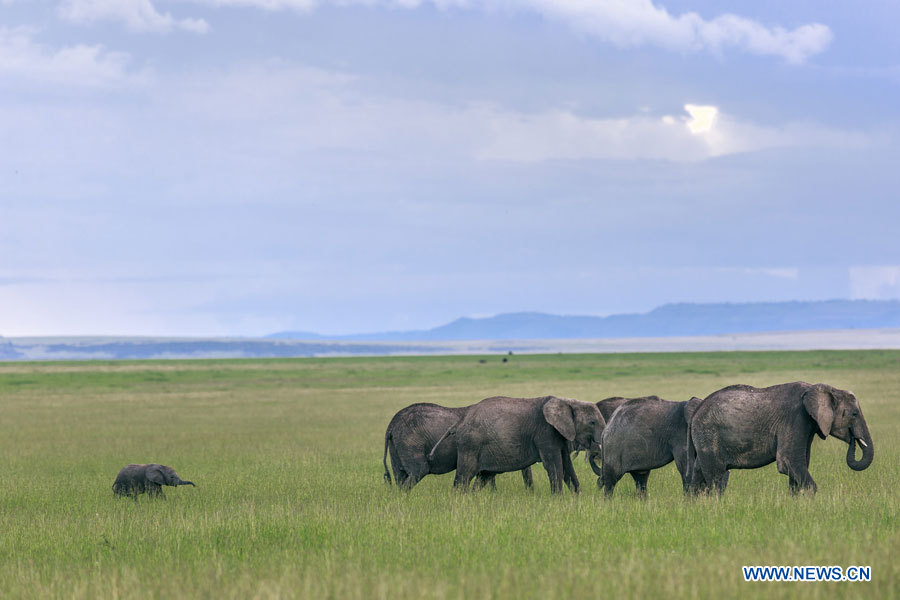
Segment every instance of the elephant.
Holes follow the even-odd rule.
[[[139,494],[147,492],[149,497],[159,497],[166,498],[161,489],[163,485],[169,486],[188,485],[196,487],[195,482],[182,480],[174,470],[167,466],[153,463],[151,464],[129,464],[120,470],[112,487],[115,494],[119,496],[133,496],[136,501]]]
[[[674,460],[682,480],[684,491],[688,490],[689,485],[687,463],[687,422],[685,416],[686,407],[703,401],[695,397],[688,402],[674,402],[653,396],[629,399],[613,398],[602,401],[619,400],[618,408],[607,422],[601,441],[602,468],[595,463],[598,452],[589,453],[588,457],[593,471],[598,475],[598,486],[603,488],[607,496],[612,495],[616,484],[623,475],[628,473],[632,476],[639,496],[645,497],[647,492],[647,481],[651,470],[665,466]]]
[[[759,389],[746,385],[733,385],[714,392],[702,401],[690,417],[687,442],[692,485],[705,478],[720,496],[727,486],[728,469],[753,469],[775,462],[779,472],[788,476],[791,494],[805,490],[815,493],[817,487],[808,470],[811,445],[815,436],[825,439],[829,434],[847,443],[846,463],[854,472],[869,468],[874,458],[874,445],[858,401],[852,392],[819,383],[792,382]],[[857,443],[862,447],[862,457],[858,461],[855,456]]]
[[[385,482],[391,485],[391,477],[387,464],[387,456],[389,451],[394,478],[399,487],[409,490],[428,474],[443,474],[455,470],[457,460],[455,440],[447,440],[433,456],[428,455],[443,434],[460,421],[470,407],[446,407],[430,403],[416,403],[400,410],[391,420],[386,430],[383,460]],[[489,484],[495,489],[494,473],[479,473],[479,485]],[[526,488],[531,489],[533,485],[531,468],[522,469],[522,475]]]
[[[608,426],[613,414],[617,408],[630,399],[625,397],[610,397],[596,403],[597,406],[604,418]]]
[[[457,453],[457,467],[454,483],[455,488],[466,489],[474,476],[481,472],[499,473],[523,469],[541,461],[547,472],[552,493],[560,493],[565,481],[575,494],[581,489],[570,458],[570,442],[575,442],[582,447],[593,450],[598,446],[606,422],[596,404],[571,399],[546,396],[535,398],[490,397],[472,406],[459,423],[447,432],[432,451],[433,455],[449,438],[456,437]]]
[[[612,416],[612,415],[619,406],[629,399],[624,397],[610,397],[596,403],[606,423],[608,424]],[[570,451],[575,452],[576,458],[579,452],[586,449],[576,442],[570,442],[569,447]],[[586,460],[589,460],[589,456],[586,454]]]

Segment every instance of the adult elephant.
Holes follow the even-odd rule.
[[[802,490],[816,491],[816,485],[808,470],[811,444],[816,434],[823,439],[831,435],[847,443],[846,463],[852,470],[859,471],[869,468],[874,456],[874,445],[859,404],[853,393],[824,384],[794,382],[763,388],[741,385],[730,386],[713,393],[701,402],[690,418],[689,425],[688,450],[692,484],[701,479],[709,481],[720,494],[726,489],[728,469],[755,469],[775,461],[779,472],[789,477],[789,486],[792,494]],[[862,448],[862,458],[858,461],[855,456],[857,442]]]
[[[654,395],[623,400],[608,421],[601,440],[601,452],[589,453],[588,458],[594,473],[598,475],[598,486],[603,488],[607,496],[611,496],[617,483],[627,472],[633,479],[639,496],[645,496],[650,471],[664,466],[674,461],[682,480],[684,492],[689,491],[687,444],[687,414],[703,400],[695,397],[686,402],[669,401]],[[599,454],[602,459],[602,467],[598,467],[595,461]]]
[[[470,407],[446,407],[430,403],[416,403],[400,410],[391,420],[386,430],[383,456],[384,480],[391,485],[391,477],[387,464],[387,457],[389,452],[394,478],[398,486],[404,489],[409,490],[428,474],[444,474],[454,470],[457,462],[456,445],[455,439],[449,440],[441,445],[439,450],[429,457],[429,453],[435,446],[445,432],[460,421]],[[489,484],[495,488],[494,473],[479,473],[479,485]],[[532,475],[530,467],[522,470],[522,475],[525,485],[529,489],[533,487]]]
[[[449,439],[455,437],[457,446],[457,469],[453,487],[466,488],[474,476],[481,472],[497,473],[523,469],[541,461],[548,474],[552,493],[560,493],[564,481],[569,480],[574,493],[581,489],[570,458],[570,441],[592,450],[598,446],[605,422],[596,404],[571,399],[546,396],[537,398],[494,397],[485,399],[470,408],[458,425],[450,429],[432,453]]]

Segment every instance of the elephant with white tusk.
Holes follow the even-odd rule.
[[[720,494],[726,489],[728,469],[759,468],[775,461],[779,472],[788,476],[790,491],[795,494],[801,490],[816,491],[816,485],[809,472],[811,443],[816,435],[823,439],[831,435],[847,443],[846,464],[856,472],[870,467],[874,457],[874,445],[859,404],[853,393],[824,384],[794,382],[763,388],[740,385],[727,387],[712,394],[701,402],[689,420],[688,437],[689,464],[692,485],[701,479],[710,482]],[[855,454],[857,443],[862,447],[862,457],[857,461]]]

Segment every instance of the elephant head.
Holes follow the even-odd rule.
[[[564,398],[551,397],[543,407],[543,415],[547,422],[569,442],[575,442],[576,447],[586,448],[592,451],[599,450],[600,439],[606,424],[600,411],[595,404]]]
[[[164,465],[153,464],[148,466],[146,473],[147,480],[160,485],[172,486],[187,485],[196,486],[193,482],[182,480],[172,468]]]
[[[810,387],[802,396],[802,401],[806,411],[816,424],[818,435],[824,440],[829,434],[847,443],[848,447],[846,458],[847,466],[856,471],[861,471],[870,466],[874,456],[874,446],[865,420],[856,398],[852,392],[842,390],[823,384],[817,384]],[[862,447],[862,458],[857,461],[855,457],[856,443]]]

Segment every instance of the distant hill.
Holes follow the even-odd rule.
[[[842,329],[900,328],[900,301],[833,300],[812,302],[733,303],[705,304],[680,303],[664,305],[644,314],[621,314],[604,317],[586,316],[562,316],[533,312],[511,313],[485,318],[461,318],[447,324],[428,330],[330,336],[305,332],[280,332],[266,337],[281,339],[306,339],[360,341],[431,341],[608,338],[689,336],[776,331],[804,331]]]
[[[900,348],[900,301],[829,301],[733,304],[668,304],[644,314],[624,314],[605,317],[552,315],[540,313],[514,313],[479,319],[463,318],[430,330],[330,336],[307,332],[284,332],[263,338],[51,337],[0,338],[0,361],[41,360],[106,360],[129,359],[293,357],[370,355],[485,354],[572,352],[629,352],[798,349]]]

